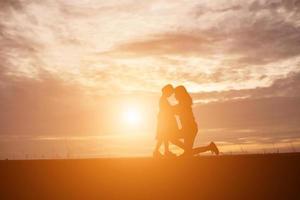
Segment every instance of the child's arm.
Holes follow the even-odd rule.
[[[169,99],[163,98],[161,98],[159,104],[160,110],[163,111],[171,112],[175,114],[178,114],[180,111],[180,105],[178,104],[174,105],[173,107],[168,100]]]
[[[179,114],[180,112],[180,106],[181,105],[177,104],[173,106],[169,104],[169,108],[170,112],[171,112],[175,114]]]

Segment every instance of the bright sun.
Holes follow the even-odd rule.
[[[141,120],[141,116],[139,111],[135,108],[127,108],[123,113],[123,118],[126,123],[132,125],[138,125]]]

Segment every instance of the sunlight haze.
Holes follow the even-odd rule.
[[[201,0],[164,1],[160,0],[147,1],[125,0],[42,0],[0,0],[0,158],[17,158],[46,156],[51,157],[70,155],[74,157],[129,156],[150,156],[155,142],[156,125],[162,86],[167,84],[184,85],[193,98],[193,110],[199,129],[195,145],[200,145],[215,140],[224,153],[234,153],[292,151],[300,149],[300,3],[295,0],[221,0],[217,1]]]

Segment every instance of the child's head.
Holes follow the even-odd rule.
[[[174,90],[173,86],[170,84],[165,85],[162,89],[162,95],[166,97],[169,97],[173,94]]]

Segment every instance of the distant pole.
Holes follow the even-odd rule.
[[[291,149],[294,154],[296,151],[296,150],[292,142],[290,142]]]

